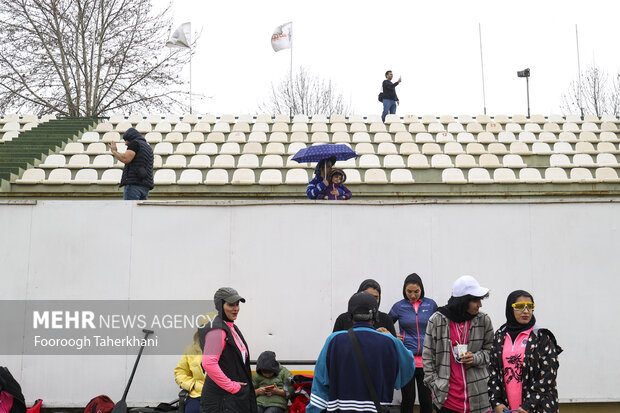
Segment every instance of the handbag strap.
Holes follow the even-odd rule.
[[[359,342],[353,329],[353,326],[347,330],[352,343],[352,345],[364,379],[366,385],[368,390],[377,410],[377,413],[381,413],[385,411],[379,402],[375,387],[372,381],[362,354]]]

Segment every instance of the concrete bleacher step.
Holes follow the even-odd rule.
[[[615,118],[597,127],[553,117],[528,120],[524,117],[473,118],[442,116],[390,117],[385,124],[376,119],[360,117],[304,118],[243,117],[206,115],[186,122],[178,116],[111,116],[78,136],[59,127],[52,131],[35,128],[31,134],[19,134],[22,145],[0,155],[0,162],[28,163],[28,170],[12,177],[3,191],[20,196],[116,197],[123,164],[114,159],[107,146],[107,142],[116,142],[120,152],[126,150],[121,134],[131,126],[142,132],[155,153],[154,168],[155,188],[151,196],[162,198],[179,197],[214,198],[272,197],[305,198],[305,184],[312,176],[315,164],[298,164],[290,159],[299,149],[320,143],[343,143],[355,150],[361,157],[336,163],[347,172],[347,182],[356,197],[383,198],[426,196],[493,196],[508,197],[586,194],[620,196],[620,123]],[[67,142],[66,133],[74,137]]]
[[[12,174],[19,174],[20,169],[26,169],[28,165],[32,165],[43,156],[56,151],[65,143],[72,139],[77,134],[92,127],[96,124],[97,119],[89,118],[61,118],[42,123],[28,131],[22,132],[19,137],[0,146],[0,180],[4,179],[8,180]]]

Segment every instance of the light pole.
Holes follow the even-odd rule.
[[[529,84],[530,70],[531,69],[527,68],[525,69],[517,72],[517,76],[521,78],[521,77],[525,77],[526,79],[527,103],[527,115],[529,119],[530,117],[530,112],[529,91]]]

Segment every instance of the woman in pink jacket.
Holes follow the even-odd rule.
[[[228,287],[224,287],[217,290],[214,296],[214,303],[219,315],[214,320],[199,329],[199,339],[203,351],[202,366],[206,372],[206,376],[200,400],[200,413],[257,413],[257,407],[256,398],[251,376],[249,351],[247,343],[235,323],[240,309],[240,303],[245,302],[244,298],[239,295],[235,289]]]

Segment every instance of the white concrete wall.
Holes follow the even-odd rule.
[[[618,401],[620,353],[613,351],[620,339],[615,309],[620,285],[617,255],[620,250],[620,203],[511,204],[415,204],[411,205],[311,204],[192,206],[140,205],[118,201],[42,201],[34,205],[0,204],[0,299],[210,299],[219,286],[234,286],[248,301],[242,305],[238,324],[248,340],[253,360],[265,349],[275,350],[280,359],[315,359],[338,314],[345,311],[347,300],[364,278],[377,278],[383,289],[381,309],[386,312],[400,298],[404,276],[415,271],[423,277],[427,295],[443,305],[449,296],[453,280],[469,273],[491,289],[491,297],[482,303],[498,328],[504,321],[504,303],[508,292],[520,288],[532,292],[537,302],[536,315],[538,322],[554,331],[565,352],[560,356],[559,387],[561,401]],[[1,356],[0,365],[7,365],[21,384],[28,402],[41,397],[48,406],[84,406],[90,398],[103,393],[120,400],[136,356]],[[173,377],[177,356],[149,356],[147,351],[140,364],[128,398],[129,404],[147,404],[174,399],[177,392]]]

